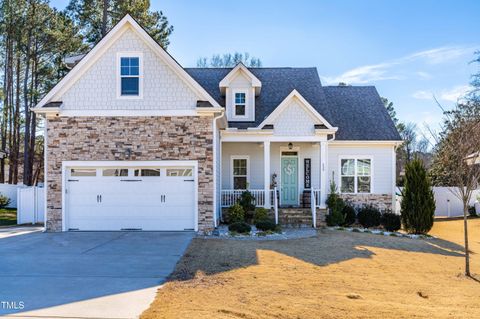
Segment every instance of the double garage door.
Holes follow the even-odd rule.
[[[137,166],[133,165],[125,166],[78,166],[65,167],[66,187],[65,201],[66,209],[65,229],[70,230],[102,231],[129,230],[159,230],[163,231],[176,230],[195,230],[195,194],[196,184],[194,166]]]

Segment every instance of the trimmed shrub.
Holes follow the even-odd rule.
[[[425,234],[432,228],[434,220],[435,206],[435,201],[430,179],[424,166],[422,161],[416,157],[415,159],[405,165],[405,184],[402,192],[401,213],[401,218],[404,228],[408,233],[419,234]]]
[[[250,191],[247,190],[243,192],[242,193],[238,201],[238,205],[239,203],[243,208],[245,212],[248,211],[253,211],[255,210],[255,206],[254,201],[255,203],[255,198]]]
[[[343,200],[337,192],[337,188],[335,183],[333,180],[330,184],[330,192],[327,198],[326,203],[328,207],[329,211],[328,215],[326,217],[326,222],[328,226],[339,226],[344,224],[345,218],[342,211],[345,205]]]
[[[365,228],[375,227],[380,225],[381,219],[381,214],[379,210],[375,207],[371,205],[366,205],[361,208],[360,209],[357,215],[358,220],[361,225]]]
[[[261,220],[256,222],[255,225],[258,230],[265,231],[273,231],[277,230],[277,226],[274,221],[266,219],[267,220]]]
[[[0,193],[0,208],[4,208],[10,204],[11,200],[6,196]]]
[[[349,226],[355,223],[356,219],[356,212],[353,206],[346,204],[348,205],[345,205],[342,211],[345,220],[343,225],[345,226]]]
[[[474,206],[469,206],[468,208],[468,212],[470,217],[478,217],[478,216],[476,212],[476,210]]]
[[[244,222],[235,222],[237,223],[233,223],[228,226],[229,231],[234,232],[240,233],[242,234],[246,234],[250,233],[251,229],[251,226],[248,224]]]
[[[244,222],[245,218],[245,213],[243,207],[241,206],[237,203],[229,207],[228,212],[227,220],[229,224],[237,223],[240,222]]]
[[[401,227],[401,216],[391,212],[385,212],[383,215],[382,213],[381,222],[382,225],[387,231],[392,232],[398,231]]]
[[[269,220],[268,211],[268,210],[262,207],[258,207],[255,209],[254,218],[253,216],[254,223],[256,223],[260,221]]]

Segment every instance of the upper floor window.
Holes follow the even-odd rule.
[[[235,116],[246,116],[246,93],[242,92],[236,92],[235,95],[235,103],[234,108]]]
[[[341,193],[371,193],[372,189],[372,160],[369,158],[342,158],[340,161],[340,189]]]
[[[123,98],[141,98],[142,94],[142,60],[141,54],[127,53],[118,53],[118,80],[118,97]]]

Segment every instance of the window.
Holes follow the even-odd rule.
[[[107,169],[103,169],[102,175],[105,177],[124,177],[128,176],[128,169],[116,168],[111,168]]]
[[[192,176],[193,174],[193,173],[192,169],[188,168],[182,169],[184,168],[174,168],[170,169],[167,169],[166,172],[166,176],[172,176],[170,177],[179,176]]]
[[[154,168],[150,169],[135,169],[134,172],[134,176],[138,177],[139,176],[143,177],[160,176],[160,169],[158,168]]]
[[[247,189],[248,181],[248,158],[240,158],[236,157],[238,158],[232,158],[232,176],[233,188],[236,189]]]
[[[137,99],[142,98],[143,94],[143,56],[142,52],[117,52],[117,98],[126,99]]]
[[[84,169],[71,169],[70,174],[71,176],[78,177],[92,177],[96,176],[96,169],[94,168],[86,168]]]
[[[121,89],[121,96],[139,96],[139,77],[140,73],[139,68],[139,57],[121,57],[120,60]]]
[[[345,159],[341,159],[340,166],[340,189],[341,193],[370,193],[372,189],[372,180],[371,176],[372,172],[371,167],[372,159],[364,158],[347,158]]]
[[[237,92],[236,94],[235,92],[235,97],[234,110],[235,116],[246,116],[246,93],[244,92]]]

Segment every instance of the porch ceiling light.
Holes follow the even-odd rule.
[[[288,145],[288,149],[291,150],[293,149],[293,144],[290,142]]]

